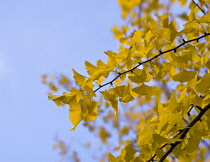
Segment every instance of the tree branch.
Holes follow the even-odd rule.
[[[192,1],[200,10],[204,15],[206,15],[205,11],[197,4],[199,3],[197,3],[193,0]]]
[[[96,92],[103,87],[110,84],[114,84],[112,83],[122,75],[127,74],[125,73],[131,72],[137,68],[141,65],[146,64],[144,63],[150,62],[155,59],[164,54],[170,52],[175,51],[182,46],[186,44],[191,42],[195,41],[199,42],[198,41],[201,39],[209,35],[210,35],[210,33],[204,33],[204,35],[200,36],[200,37],[189,40],[188,41],[184,40],[182,41],[184,42],[175,47],[171,49],[164,51],[160,51],[159,54],[158,54],[155,56],[145,61],[137,63],[139,64],[137,65],[131,69],[121,73],[118,73],[118,76],[117,76],[112,80],[111,81],[99,86],[98,88],[93,91]]]
[[[210,109],[210,104],[209,104],[205,106],[196,117],[184,130],[183,128],[183,131],[180,137],[178,138],[180,139],[184,139],[186,135],[189,131],[191,127],[193,127],[196,123],[196,122],[200,121],[202,116],[206,113],[206,111]],[[171,148],[165,153],[159,161],[159,162],[163,162],[166,158],[175,148],[180,142],[181,141],[176,141],[176,142],[171,144]]]

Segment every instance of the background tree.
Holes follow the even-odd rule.
[[[178,1],[126,0],[118,0],[120,6],[122,10],[122,18],[126,20],[125,26],[119,27],[115,26],[111,29],[116,39],[119,40],[119,48],[117,52],[109,51],[104,52],[108,57],[106,62],[98,60],[95,66],[86,60],[85,65],[88,76],[84,76],[73,70],[75,83],[64,76],[61,76],[59,83],[48,82],[46,76],[43,76],[43,82],[47,84],[53,91],[57,91],[59,86],[63,86],[67,91],[60,95],[49,95],[49,99],[54,101],[58,106],[69,105],[69,118],[73,126],[71,130],[76,129],[77,125],[81,122],[93,132],[96,132],[104,145],[110,146],[107,156],[102,157],[105,161],[107,158],[111,161],[176,161],[177,159],[181,161],[206,161],[209,147],[208,143],[210,130],[210,113],[208,110],[210,107],[210,76],[209,72],[210,64],[209,55],[210,15],[208,12],[209,0],[202,0],[197,2],[182,0]],[[60,142],[58,146],[65,152],[65,145]],[[104,120],[98,122],[94,122],[97,117]],[[116,141],[110,140],[106,140],[111,136]],[[75,153],[74,153],[75,161],[79,161]]]

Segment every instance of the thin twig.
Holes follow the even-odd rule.
[[[207,111],[208,110],[210,109],[210,104],[209,104],[205,106],[203,110],[202,108],[202,112],[201,110],[200,113],[196,116],[194,120],[193,119],[191,123],[190,121],[190,123],[183,131],[179,138],[180,139],[184,139],[187,133],[189,132],[190,128],[192,128],[196,123],[197,122],[201,120],[201,118]],[[180,141],[176,141],[176,142],[171,144],[171,148],[163,155],[159,161],[159,162],[163,162],[170,153],[174,150],[177,145],[181,143]]]
[[[193,0],[192,1],[200,10],[204,15],[206,15],[205,11],[197,4],[199,3],[197,3]]]
[[[170,52],[175,51],[182,46],[186,44],[191,42],[195,41],[199,42],[198,41],[201,39],[209,35],[210,35],[210,33],[203,33],[205,34],[197,38],[192,39],[187,41],[183,39],[183,43],[182,43],[175,47],[171,49],[164,51],[160,51],[159,54],[158,54],[155,56],[145,61],[137,63],[139,64],[137,65],[131,69],[123,72],[122,73],[118,73],[118,75],[113,79],[111,81],[99,86],[98,88],[93,91],[96,92],[103,87],[110,84],[114,84],[112,83],[122,75],[127,74],[125,73],[131,72],[140,66],[148,62],[150,62],[155,59],[164,54]]]

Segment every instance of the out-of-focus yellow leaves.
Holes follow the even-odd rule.
[[[122,13],[121,14],[122,18],[126,18],[131,10],[136,6],[140,5],[141,1],[142,0],[131,0],[133,1],[127,0],[118,0],[118,3],[119,5],[122,9]]]
[[[48,85],[51,90],[55,92],[59,90],[60,89],[53,84],[54,83],[49,83]]]
[[[113,26],[111,30],[113,32],[115,39],[119,39],[123,38],[125,34],[126,34],[129,29],[129,27],[127,26],[123,26],[121,29],[117,26]]]
[[[113,149],[115,150],[120,150],[120,146],[118,146]]]
[[[196,74],[196,71],[188,71],[185,70],[181,71],[181,72],[177,74],[172,76],[173,80],[180,82],[187,82],[194,78]]]
[[[139,131],[138,143],[139,145],[143,145],[147,144],[151,142],[153,138],[153,134],[154,134],[152,129],[149,125],[148,123],[147,123],[143,130],[140,132]]]
[[[162,144],[164,144],[168,139],[157,134],[153,134],[153,138],[155,142],[157,142],[159,146]]]
[[[159,121],[157,129],[157,132],[160,133],[166,129],[168,125],[167,123],[168,123],[167,119],[168,120],[167,110],[164,108],[163,107],[162,103],[159,103],[158,106],[158,111]]]
[[[134,100],[134,97],[129,93],[125,95],[121,98],[120,99],[121,102],[125,102],[126,103],[131,101]]]
[[[167,28],[169,28],[169,22],[168,24],[169,20],[168,15],[169,17],[168,13],[166,13],[161,16],[160,17],[162,21],[161,22],[162,27]]]
[[[182,13],[177,16],[179,17],[183,20],[187,21],[188,19],[188,15],[186,13]]]
[[[145,1],[139,0],[117,0],[122,10],[122,15],[128,23],[120,28],[115,25],[112,29],[115,39],[118,39],[120,45],[117,51],[106,51],[107,61],[105,62],[99,59],[94,65],[87,61],[85,62],[85,66],[88,76],[86,77],[80,74],[73,69],[74,79],[77,84],[70,88],[72,82],[65,76],[48,79],[46,75],[42,76],[42,82],[50,87],[51,90],[56,91],[62,85],[69,84],[65,87],[69,93],[64,93],[61,95],[49,95],[49,99],[54,101],[58,106],[67,104],[69,107],[69,119],[73,126],[72,130],[74,130],[82,120],[86,123],[82,124],[93,133],[97,133],[103,143],[110,146],[109,137],[116,131],[118,138],[117,145],[111,145],[110,150],[119,152],[120,148],[123,148],[118,156],[114,157],[110,152],[107,156],[111,162],[132,162],[157,161],[172,147],[175,142],[179,141],[180,143],[164,161],[170,161],[174,156],[176,161],[191,161],[199,159],[203,161],[205,154],[199,146],[200,140],[208,138],[210,126],[210,116],[208,111],[191,127],[188,126],[194,122],[198,114],[204,110],[199,110],[198,105],[202,109],[206,107],[210,102],[210,79],[209,46],[208,37],[210,30],[210,12],[203,16],[199,17],[202,13],[199,6],[206,11],[208,10],[204,7],[210,0],[200,0],[197,5],[192,1],[189,3],[185,0],[179,0],[179,3],[171,4],[177,0],[164,2],[149,0]],[[189,15],[171,12],[167,12],[175,6],[186,6],[189,4]],[[97,125],[94,121],[100,113],[105,124],[111,124],[111,128],[104,125]],[[64,144],[56,144],[53,149],[62,148],[61,154],[66,154],[67,148]],[[134,140],[125,142],[125,141],[133,132],[135,135]],[[186,24],[179,24],[178,17],[186,21]],[[183,132],[189,129],[189,131],[183,139]],[[117,114],[119,107],[124,108]],[[115,112],[115,114],[109,109],[111,106]],[[74,161],[79,161],[75,157]],[[164,13],[161,17],[158,15]],[[85,146],[89,147],[90,143]]]
[[[198,82],[195,88],[197,92],[204,94],[208,91],[209,91],[210,85],[210,73],[206,74],[198,81]]]
[[[201,140],[201,136],[197,133],[196,132],[192,133],[190,131],[190,138],[188,138],[188,142],[184,148],[184,150],[185,150],[189,153],[191,153],[195,151],[198,147],[199,144]]]
[[[107,137],[108,139],[111,135],[109,132],[108,133],[104,127],[100,127],[99,130],[99,136],[101,139],[103,143],[107,143]]]
[[[179,0],[180,5],[183,7],[184,7],[187,1],[188,0]]]
[[[65,143],[62,141],[61,142],[60,140],[59,145],[62,149],[65,149],[66,147]]]
[[[129,45],[132,45],[136,43],[139,44],[143,44],[144,42],[140,39],[142,38],[142,34],[141,30],[136,30],[138,31],[135,31],[130,41]]]
[[[45,84],[47,83],[47,76],[46,75],[42,75],[42,83]]]
[[[210,94],[209,94],[206,96],[205,97],[202,102],[202,106],[203,108],[210,103]]]
[[[92,146],[91,145],[91,143],[89,142],[85,145],[88,147]]]
[[[178,53],[171,52],[171,56],[172,60],[176,62],[178,65],[183,66],[181,65],[186,65],[188,62],[189,61],[191,60],[191,55],[189,50],[183,50],[182,53],[182,55],[176,54]]]
[[[140,86],[135,88],[134,87],[132,91],[140,95],[152,96],[154,93],[154,88],[151,87],[144,84],[143,84]]]
[[[109,157],[110,162],[120,162],[116,159],[118,158],[116,158],[109,152],[107,155],[108,159]]]
[[[73,155],[74,162],[80,162],[79,158],[78,157],[78,153],[76,152],[74,152]]]
[[[176,124],[180,123],[181,119],[182,121],[182,117],[181,113],[169,113],[168,118],[169,118],[168,123],[171,125],[178,125]]]
[[[121,150],[121,155],[123,159],[127,162],[132,160],[134,156],[134,155],[137,151],[133,148],[131,141],[126,141],[125,147]]]
[[[64,142],[63,141],[59,141],[58,145],[56,145],[57,148],[56,149],[60,148],[60,155],[65,155],[67,152],[67,148]],[[54,144],[54,146],[55,146],[55,145]]]
[[[170,30],[170,38],[171,44],[173,42],[177,35],[178,31],[176,24],[176,20],[172,21],[171,21],[169,26]]]
[[[59,80],[60,84],[65,85],[66,84],[70,84],[70,81],[66,76],[62,75],[61,74],[60,81]]]
[[[152,148],[156,153],[157,154],[161,154],[156,156],[161,157],[162,154],[158,152],[161,150],[159,150],[160,146],[166,143],[167,139],[168,138],[165,138],[157,134],[153,134],[153,139],[154,139],[152,143]]]
[[[176,93],[175,91],[174,93],[172,93],[171,97],[170,95],[169,103],[167,107],[167,111],[170,112],[174,112],[175,109],[181,105],[178,103],[177,104]]]
[[[206,14],[208,15],[205,15],[198,19],[199,22],[202,23],[210,23],[210,13]]]
[[[124,135],[128,134],[130,130],[131,129],[127,126],[125,126],[122,128],[123,129],[119,131],[119,134],[123,136]]]
[[[162,149],[158,148],[157,147],[155,154],[156,152],[157,157],[160,158],[164,155],[164,153]],[[167,158],[165,161],[167,162]]]
[[[56,145],[53,145],[53,149],[55,150],[58,149],[58,145],[54,144]]]

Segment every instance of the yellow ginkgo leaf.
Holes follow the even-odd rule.
[[[69,84],[70,82],[70,81],[66,76],[62,75],[61,74],[60,82],[59,80],[60,84],[66,85],[64,84]]]
[[[72,70],[74,74],[74,76],[73,76],[78,85],[83,86],[84,85],[86,81],[86,77],[78,73],[73,69]]]
[[[131,94],[131,88],[129,83],[125,88],[122,96],[119,101],[124,102],[126,103],[131,101],[135,99],[134,98]]]
[[[210,73],[206,74],[202,77],[203,78],[199,80],[198,83],[195,88],[197,92],[199,92],[205,94],[208,90],[209,92],[210,84]]]
[[[69,101],[70,109],[69,108],[70,113],[69,118],[70,122],[74,125],[73,126],[70,131],[74,130],[74,128],[75,130],[78,124],[79,124],[82,119],[82,113],[79,103],[77,102],[76,95],[74,95],[74,97],[73,95]]]
[[[170,38],[171,44],[173,42],[177,35],[178,30],[176,25],[176,21],[174,20],[175,21],[171,21],[170,24]]]
[[[143,130],[139,133],[138,141],[139,145],[144,145],[150,143],[153,138],[153,132],[151,128],[148,123],[147,123]]]
[[[70,130],[70,131],[75,130],[77,126],[80,122],[82,119],[82,115],[81,110],[70,110],[69,121],[70,119],[70,121],[73,125],[73,126]]]
[[[185,70],[181,71],[181,72],[177,74],[172,76],[172,79],[175,81],[181,82],[185,82],[189,81],[195,77],[196,73],[196,71],[188,71]]]
[[[201,17],[198,21],[201,23],[210,23],[210,13],[208,13],[208,14]]]
[[[185,5],[187,1],[188,0],[179,0],[180,4],[182,7],[185,6]]]
[[[107,143],[107,138],[108,138],[112,135],[108,132],[107,131],[104,127],[100,127],[99,130],[99,136],[101,139],[103,143]]]
[[[56,105],[60,106],[65,104],[69,104],[70,101],[72,97],[73,96],[65,92],[61,95],[50,95],[49,94],[48,99],[53,101],[57,104]]]
[[[125,147],[121,150],[121,155],[124,159],[126,162],[131,161],[132,160],[134,155],[137,151],[133,148],[131,141],[126,141]]]
[[[142,85],[133,89],[132,91],[140,95],[152,96],[154,93],[154,88],[151,87],[144,84],[142,84]]]
[[[83,118],[85,122],[90,122],[94,121],[97,117],[98,114],[97,109],[97,102],[92,100],[87,96],[85,96],[83,101],[79,104],[81,104],[82,114]]]
[[[117,114],[118,110],[118,101],[116,97],[116,93],[112,93],[110,90],[106,90],[104,91],[100,91],[100,92],[103,96],[106,101],[110,102],[112,107]]]
[[[92,97],[94,97],[92,96],[96,97],[96,95],[94,91],[93,92],[92,88],[90,88],[87,84],[84,88],[85,90],[88,94],[89,95]]]
[[[164,14],[161,16],[160,15],[160,19],[163,21],[161,21],[161,25],[165,28],[168,28],[169,27],[168,20],[169,22],[168,13],[166,13]]]
[[[144,42],[140,39],[142,39],[142,35],[141,37],[142,33],[141,30],[136,30],[138,31],[135,31],[133,35],[129,44],[135,44],[135,43],[139,44],[143,44]]]
[[[145,70],[143,69],[140,75],[134,76],[128,76],[128,77],[132,82],[137,83],[141,83],[145,82],[147,78],[147,74]]]
[[[110,162],[120,162],[116,159],[118,158],[116,158],[110,153],[108,153],[107,156],[109,158]]]

